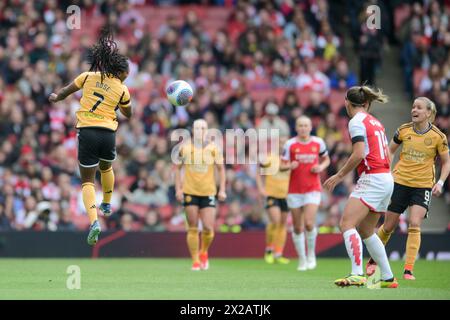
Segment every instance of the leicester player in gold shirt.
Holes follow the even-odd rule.
[[[181,148],[179,155],[181,163],[176,166],[175,179],[176,196],[178,201],[182,202],[185,208],[188,226],[187,235],[187,245],[193,261],[191,270],[195,271],[202,270],[207,270],[209,267],[208,250],[214,238],[214,227],[216,211],[216,194],[219,201],[223,201],[226,199],[225,186],[225,170],[222,152],[215,144],[207,140],[207,122],[201,118],[193,122],[193,138],[192,142],[185,143]],[[218,168],[219,176],[219,190],[217,194],[215,169]],[[199,245],[199,221],[201,221],[202,228],[201,235],[201,245]],[[183,178],[180,170],[184,169],[184,173]]]
[[[260,165],[262,172],[256,174],[256,181],[259,193],[266,198],[266,207],[269,218],[269,222],[266,226],[266,240],[265,259],[266,263],[271,264],[275,262],[282,264],[288,264],[290,260],[282,256],[283,251],[286,241],[287,234],[286,223],[289,210],[286,199],[288,191],[290,174],[289,169],[282,169],[280,165],[281,161],[280,157],[284,145],[288,137],[281,137],[279,143],[280,149],[278,154],[271,154],[261,161]]]
[[[399,217],[409,206],[410,212],[408,234],[406,249],[406,258],[403,278],[409,280],[415,280],[413,273],[414,263],[420,247],[421,238],[420,229],[422,221],[427,217],[432,195],[437,196],[441,195],[444,182],[450,173],[449,149],[446,137],[433,123],[436,113],[435,104],[429,99],[425,97],[419,97],[414,101],[411,113],[412,121],[399,127],[389,145],[391,154],[395,153],[401,144],[402,146],[400,158],[393,171],[395,184],[389,207],[385,217],[385,223],[377,230],[380,238],[385,245],[398,224]],[[435,182],[435,160],[438,155],[441,161],[441,171],[439,181]],[[371,258],[366,267],[366,271],[369,276],[375,272],[375,264]]]
[[[103,191],[103,200],[99,208],[105,216],[110,216],[112,212],[110,203],[114,186],[114,175],[111,162],[116,159],[115,135],[118,125],[116,111],[119,110],[125,117],[130,118],[132,113],[128,88],[123,83],[129,73],[128,58],[120,54],[109,30],[105,28],[101,33],[98,43],[92,47],[89,56],[91,67],[89,72],[83,72],[69,85],[50,95],[49,100],[54,103],[61,101],[71,94],[81,89],[83,90],[80,102],[80,107],[76,113],[78,134],[78,156],[82,185],[83,202],[90,220],[90,229],[87,241],[91,246],[96,244],[101,230],[97,215],[97,207],[95,201],[95,187],[94,187],[96,168],[99,167],[101,174],[101,183]]]

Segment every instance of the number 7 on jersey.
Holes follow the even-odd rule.
[[[103,95],[96,92],[93,92],[94,95],[99,98],[93,106],[89,111],[90,112],[94,112],[100,103],[103,102],[104,98],[104,96]]]

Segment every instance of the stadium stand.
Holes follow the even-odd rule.
[[[327,141],[332,163],[326,175],[334,174],[351,150],[346,127],[348,120],[342,107],[345,90],[357,82],[355,74],[349,67],[341,49],[344,39],[341,34],[334,34],[327,1],[306,1],[297,6],[292,1],[283,1],[281,6],[274,6],[271,1],[256,5],[248,1],[239,1],[233,6],[206,6],[192,5],[177,7],[117,1],[91,1],[79,2],[82,8],[81,29],[66,29],[65,1],[1,1],[0,10],[0,230],[60,230],[87,229],[89,221],[83,210],[76,156],[76,136],[74,113],[79,99],[76,95],[57,105],[49,105],[47,98],[49,93],[74,79],[81,72],[87,70],[86,57],[100,27],[107,23],[114,27],[120,50],[130,58],[130,74],[126,81],[131,93],[135,116],[128,122],[122,119],[117,133],[116,188],[112,199],[113,217],[102,221],[103,228],[156,231],[185,231],[181,208],[175,201],[170,154],[170,133],[177,128],[189,128],[195,118],[204,117],[210,126],[221,129],[258,127],[265,115],[265,107],[272,102],[280,107],[280,119],[288,124],[292,135],[294,118],[305,113],[313,117],[314,133]],[[219,208],[218,230],[233,230],[261,207],[254,180],[255,166],[227,166],[229,200]],[[186,108],[173,108],[163,96],[167,81],[184,78],[192,84],[196,92],[194,101]],[[342,201],[354,183],[350,177],[330,195],[326,194],[321,212],[333,212],[333,220],[324,216],[327,230],[336,230],[336,214],[342,210]],[[399,6],[394,13],[397,29],[418,19],[434,21],[429,15],[442,13],[434,4],[429,13],[421,12],[415,6]],[[410,63],[404,62],[406,80],[408,70],[414,70],[414,89],[421,87],[434,60],[426,68],[424,58],[413,61],[406,48],[403,55]],[[444,75],[441,67],[442,79],[447,81],[447,96],[443,93],[436,98],[440,105],[438,123],[445,128],[449,127],[448,72]],[[448,33],[428,35],[430,25],[422,25],[420,40],[428,45],[437,38],[448,42]],[[405,39],[404,46],[417,51],[416,44]],[[447,44],[447,68],[450,63]]]

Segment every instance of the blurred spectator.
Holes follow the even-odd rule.
[[[339,225],[340,217],[338,205],[335,204],[329,208],[328,213],[324,222],[320,225],[318,230],[320,234],[333,233],[340,233]]]
[[[242,229],[246,231],[250,231],[265,230],[265,223],[263,220],[262,213],[261,215],[262,210],[253,210],[245,219],[241,225]]]
[[[337,63],[336,70],[330,75],[330,82],[331,88],[339,90],[346,90],[353,86],[357,85],[357,78],[355,74],[349,71],[347,62],[345,60],[341,60]]]
[[[264,129],[268,130],[277,129],[279,130],[279,136],[288,136],[290,132],[289,127],[285,120],[282,119],[278,116],[279,112],[279,107],[275,103],[269,102],[265,108],[266,115],[262,119],[257,129]]]
[[[151,176],[147,177],[147,178],[144,186],[133,191],[128,197],[129,201],[133,203],[145,205],[149,206],[151,205],[160,206],[168,204],[168,198],[167,191],[162,188],[156,184],[155,179]]]
[[[321,117],[323,118],[329,113],[330,109],[329,105],[323,100],[322,95],[320,92],[316,91],[312,91],[310,94],[310,104],[306,107],[305,111],[305,115],[306,115],[310,117]]]
[[[220,231],[218,232],[229,233],[238,233],[242,231],[242,227],[240,224],[236,224],[235,221],[234,217],[231,215],[227,215],[223,224],[220,225],[218,229]]]
[[[3,204],[0,203],[0,230],[9,230],[11,229],[10,220],[6,215],[5,209]]]
[[[77,229],[76,227],[71,220],[71,216],[69,211],[62,211],[57,225],[57,230],[60,231],[74,231]]]
[[[131,213],[126,213],[124,214],[123,214],[120,220],[121,229],[127,232],[135,230],[134,229],[134,220],[133,215],[129,214]]]
[[[161,232],[166,230],[165,226],[161,223],[158,213],[154,210],[151,210],[146,213],[145,217],[145,221],[143,229],[143,231],[156,232]]]
[[[318,91],[322,92],[325,96],[328,96],[330,89],[330,82],[328,77],[318,69],[316,62],[312,61],[308,61],[307,66],[307,73],[301,73],[297,78],[297,87],[302,90],[311,90]]]
[[[33,197],[29,197],[26,199],[25,206],[26,216],[23,225],[25,229],[30,229],[38,231],[44,230],[55,231],[57,230],[57,221],[58,217],[56,213],[52,211],[50,202],[45,201],[41,202],[36,205],[36,201]]]
[[[360,70],[360,82],[363,83],[365,82],[369,85],[376,85],[376,72],[377,68],[381,63],[381,55],[383,47],[383,40],[381,32],[377,29],[369,29],[366,24],[365,19],[361,25],[361,35],[359,41],[359,48]]]

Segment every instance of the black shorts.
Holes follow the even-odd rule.
[[[413,205],[418,205],[426,208],[428,214],[431,198],[431,188],[417,188],[405,186],[394,182],[394,188],[390,204],[387,210],[396,213],[401,214],[409,207]]]
[[[80,128],[78,132],[78,158],[79,162],[82,167],[94,167],[98,165],[100,160],[110,162],[114,161],[116,157],[115,136],[115,132],[106,128],[90,127]]]
[[[216,197],[214,196],[199,196],[187,194],[184,194],[184,198],[183,203],[184,206],[188,206],[192,205],[197,206],[201,209],[208,207],[212,207],[215,208],[216,206]]]
[[[269,195],[266,200],[266,204],[265,208],[267,209],[274,206],[279,207],[282,212],[288,212],[289,210],[286,199],[283,199],[271,197]]]

